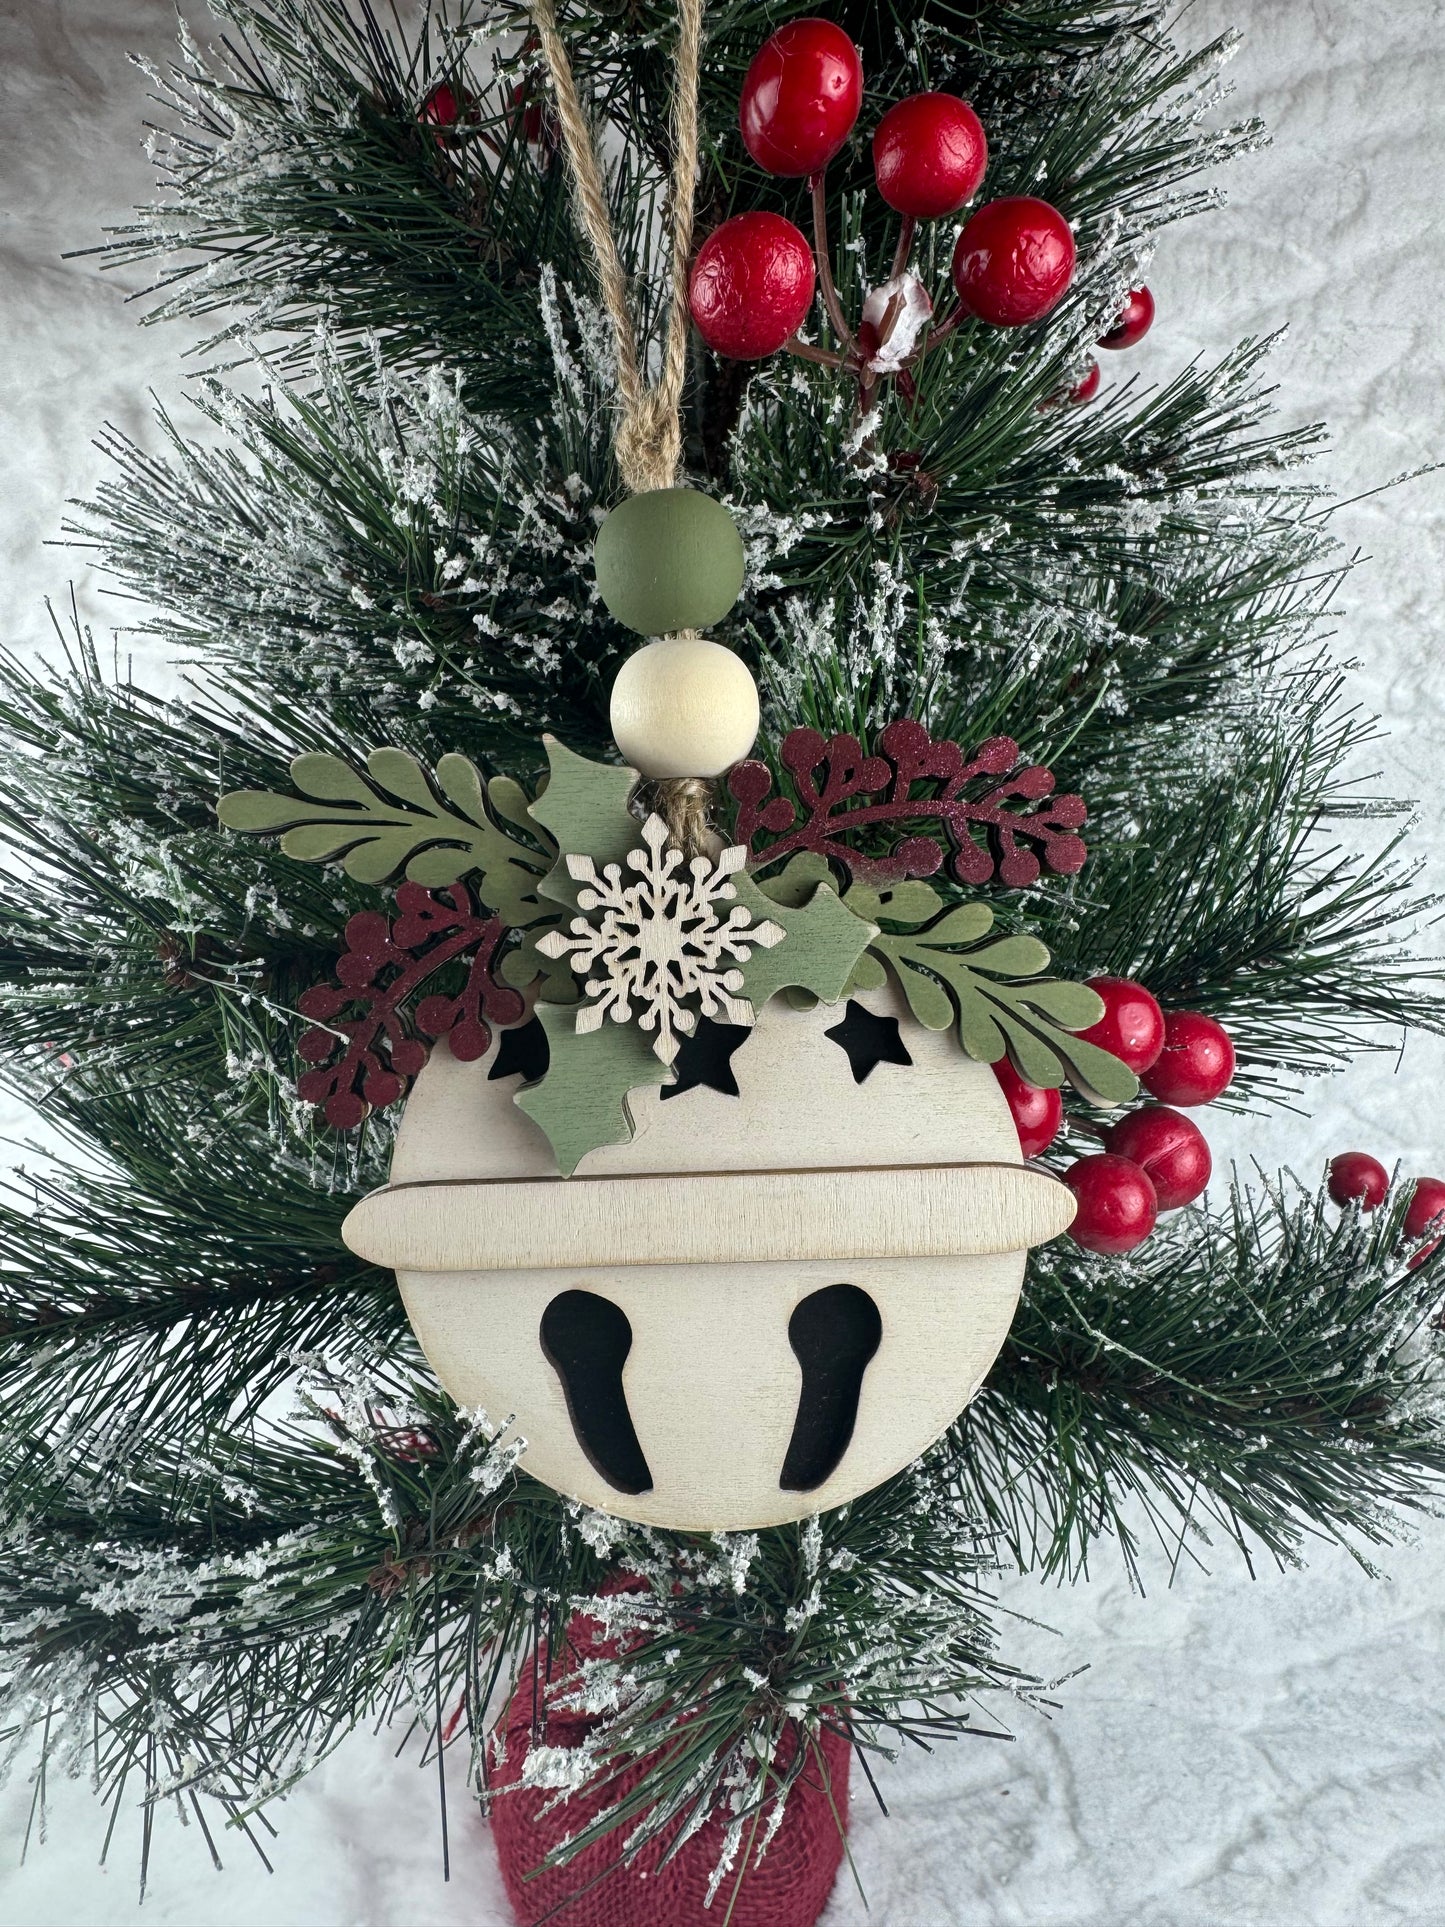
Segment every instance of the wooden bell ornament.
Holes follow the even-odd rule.
[[[515,1428],[527,1472],[581,1503],[652,1526],[691,1531],[761,1529],[842,1504],[899,1472],[936,1440],[977,1392],[1013,1320],[1029,1247],[1066,1229],[1076,1209],[1069,1189],[1024,1162],[1008,1105],[990,1067],[968,1058],[952,1035],[913,1023],[893,983],[839,1005],[766,1002],[752,1027],[713,1025],[697,1043],[727,1044],[721,1063],[692,1063],[674,1085],[631,1092],[632,1140],[590,1149],[564,1180],[549,1140],[516,1103],[520,1076],[499,1037],[482,1060],[461,1064],[440,1044],[410,1093],[387,1187],[362,1201],[344,1223],[345,1242],[370,1262],[395,1268],[409,1318],[438,1377],[456,1401]],[[690,634],[651,641],[625,664],[611,696],[615,737],[631,765],[651,780],[713,778],[749,752],[758,729],[758,694],[745,664],[722,646]],[[664,548],[648,609],[701,619]],[[664,528],[678,524],[676,504],[662,504]]]
[[[1071,1192],[1023,1162],[1009,1110],[990,1068],[966,1058],[951,1035],[904,1022],[904,1004],[892,987],[854,999],[851,1007],[895,1028],[909,1062],[879,1061],[860,1084],[833,1005],[803,1011],[774,999],[732,1056],[739,1096],[706,1085],[633,1094],[634,1140],[590,1152],[571,1179],[560,1179],[547,1139],[513,1103],[517,1076],[497,1077],[499,1040],[482,1061],[460,1064],[440,1045],[416,1082],[396,1144],[390,1185],[353,1209],[342,1235],[368,1261],[395,1268],[409,1318],[438,1377],[458,1403],[513,1423],[530,1474],[594,1508],[659,1527],[700,1531],[767,1527],[843,1503],[898,1472],[935,1441],[977,1392],[1012,1322],[1029,1247],[1065,1230],[1075,1210]]]
[[[714,1026],[726,1054],[670,1086],[631,1093],[632,1141],[592,1149],[564,1181],[547,1138],[513,1100],[519,1085],[498,1040],[484,1060],[462,1065],[441,1045],[414,1085],[395,1151],[390,1185],[354,1209],[343,1232],[353,1250],[396,1271],[411,1322],[439,1378],[458,1402],[514,1424],[532,1475],[590,1506],[655,1526],[694,1531],[762,1528],[843,1503],[898,1472],[938,1438],[980,1386],[1013,1319],[1029,1246],[1067,1228],[1075,1201],[1059,1182],[1024,1165],[1008,1105],[990,1069],[966,1057],[953,1037],[912,1023],[893,985],[838,1005],[766,1003],[752,1030]],[[625,665],[612,696],[618,741],[650,779],[711,777],[749,751],[758,725],[757,689],[739,657],[694,636],[651,642]]]

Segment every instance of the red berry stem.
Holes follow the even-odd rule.
[[[969,312],[960,300],[942,322],[929,333],[925,340],[922,353],[927,354],[940,345],[969,317]]]
[[[833,275],[828,227],[826,197],[826,170],[822,170],[810,177],[814,219],[814,243],[819,283],[827,313],[838,337],[846,346],[850,354],[857,356],[859,352],[857,340],[847,321]]]
[[[848,365],[845,357],[814,345],[802,342],[795,334],[784,345],[784,351],[797,357],[837,370],[844,370]]]
[[[889,278],[896,280],[908,269],[916,232],[916,216],[906,214],[901,217],[900,233]]]

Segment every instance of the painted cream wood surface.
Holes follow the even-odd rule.
[[[836,1264],[621,1267],[597,1274],[555,1272],[401,1274],[403,1296],[419,1340],[454,1398],[499,1419],[516,1415],[507,1435],[527,1439],[524,1468],[540,1480],[604,1512],[678,1530],[756,1529],[838,1505],[881,1482],[928,1448],[976,1393],[1011,1322],[1023,1276],[1024,1253],[939,1260],[874,1261],[841,1279]],[[811,1492],[782,1491],[779,1478],[797,1414],[801,1373],[787,1340],[788,1319],[802,1297],[838,1282],[858,1283],[872,1295],[883,1321],[883,1340],[864,1376],[852,1443],[831,1479]],[[629,1409],[655,1484],[646,1494],[620,1495],[597,1472],[576,1443],[560,1383],[536,1339],[543,1311],[559,1290],[574,1286],[602,1292],[626,1313],[634,1340],[623,1376]]]
[[[937,1257],[1017,1251],[1061,1232],[1073,1216],[1072,1194],[1044,1173],[1003,1165],[968,1164],[794,1172],[769,1171],[557,1180],[448,1181],[387,1187],[356,1206],[347,1223],[347,1242],[377,1265],[437,1270],[510,1271],[534,1264],[539,1250],[538,1226],[545,1225],[546,1262],[551,1269],[689,1263],[701,1265]]]
[[[717,777],[748,755],[756,740],[760,718],[758,690],[749,668],[735,652],[702,636],[660,638],[645,645],[623,663],[611,690],[609,720],[615,740],[626,762],[650,778]]]
[[[881,1064],[858,1086],[844,1050],[821,1034],[841,1019],[839,1005],[800,1012],[774,999],[732,1059],[742,1097],[696,1088],[667,1101],[653,1089],[634,1098],[635,1140],[591,1152],[570,1181],[559,1178],[545,1137],[512,1102],[517,1079],[490,1080],[491,1057],[463,1066],[440,1045],[410,1096],[394,1154],[391,1185],[355,1207],[343,1232],[354,1250],[395,1267],[408,1313],[431,1364],[452,1396],[527,1439],[526,1470],[592,1507],[659,1526],[699,1530],[757,1528],[835,1506],[881,1482],[927,1449],[975,1394],[1009,1329],[1024,1271],[1025,1247],[1067,1227],[1074,1201],[1063,1185],[1023,1165],[1010,1115],[991,1071],[966,1059],[953,1036],[902,1022],[912,1066]],[[844,1282],[868,1291],[881,1313],[883,1339],[865,1374],[852,1443],[827,1483],[808,1493],[781,1491],[778,1480],[796,1417],[802,1372],[787,1340],[790,1315],[809,1293]],[[601,1293],[623,1309],[634,1334],[622,1381],[654,1485],[647,1494],[621,1495],[596,1471],[576,1441],[560,1381],[538,1342],[541,1315],[554,1296],[573,1288]],[[859,999],[877,1014],[902,1014],[891,988]]]

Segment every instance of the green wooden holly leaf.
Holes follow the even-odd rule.
[[[1050,958],[1046,946],[1029,935],[1014,935],[978,942],[993,920],[985,905],[955,908],[921,930],[879,934],[872,949],[892,964],[916,1019],[926,1027],[940,1031],[956,1024],[964,1049],[976,1060],[993,1063],[1007,1055],[1028,1083],[1054,1089],[1067,1079],[1091,1102],[1107,1106],[1128,1101],[1139,1089],[1134,1075],[1112,1054],[1074,1034],[1095,1024],[1103,1014],[1102,1000],[1086,986],[1040,976]]]
[[[926,883],[909,880],[876,887],[859,882],[852,883],[842,900],[846,907],[862,920],[876,924],[884,917],[907,924],[925,923],[942,908],[942,898]],[[798,909],[811,900],[820,884],[834,889],[833,869],[826,859],[816,852],[800,852],[776,875],[754,879],[757,887],[776,905]],[[884,987],[888,974],[880,958],[870,949],[859,956],[839,996]],[[823,999],[809,990],[792,984],[785,987],[786,1000],[796,1008],[808,1009]],[[983,909],[980,935],[991,923],[991,913]]]
[[[780,873],[755,877],[758,888],[775,904],[799,908],[810,899],[821,881],[834,886],[832,866],[818,853],[804,851],[794,856]],[[784,999],[791,1007],[801,1010],[811,1009],[821,1000],[812,993],[795,985],[784,988]],[[860,980],[860,973],[866,977],[874,961],[866,951],[857,964],[847,989],[873,987]],[[878,968],[878,982],[886,981],[886,975]]]
[[[581,987],[570,967],[568,956],[553,958],[542,953],[537,947],[538,939],[556,926],[558,920],[550,919],[532,926],[522,933],[522,941],[506,951],[496,969],[497,977],[510,987],[525,991],[541,980],[538,996],[551,1004],[575,1005],[581,998]]]
[[[546,830],[557,845],[558,859],[538,888],[546,898],[569,907],[575,907],[579,884],[567,873],[566,856],[589,856],[599,869],[607,863],[621,863],[628,852],[641,844],[641,825],[627,805],[639,778],[636,771],[627,767],[593,762],[573,752],[551,735],[544,737],[550,772],[545,788],[530,806],[530,816]]]
[[[570,1177],[585,1153],[599,1146],[630,1141],[635,1128],[628,1101],[631,1090],[672,1081],[672,1072],[655,1055],[648,1040],[636,1025],[605,1022],[599,1030],[578,1036],[575,1010],[543,1002],[535,1011],[546,1031],[550,1052],[549,1069],[539,1081],[518,1091],[514,1101],[547,1134],[563,1177]]]
[[[752,878],[758,888],[773,904],[799,908],[811,899],[820,882],[836,888],[833,870],[826,858],[815,852],[804,851],[794,856],[780,873],[769,876]]]
[[[289,767],[297,795],[257,791],[233,792],[221,798],[216,810],[223,825],[248,834],[279,835],[283,854],[305,862],[338,862],[358,882],[379,885],[402,875],[426,888],[439,888],[468,876],[485,905],[512,927],[522,928],[552,913],[537,893],[553,858],[508,836],[489,811],[480,775],[467,758],[453,754],[442,757],[433,776],[407,751],[384,747],[371,752],[364,776],[341,758],[315,753],[298,756]]]
[[[742,968],[744,992],[758,1012],[779,989],[802,990],[827,1003],[841,997],[877,928],[856,914],[839,899],[830,882],[816,882],[808,899],[797,905],[775,899],[743,872],[733,878],[738,902],[750,910],[755,923],[770,921],[782,927],[785,939],[770,949],[755,948]]]

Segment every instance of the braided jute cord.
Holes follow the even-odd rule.
[[[602,295],[615,338],[622,416],[616,436],[616,451],[622,480],[633,493],[670,487],[676,480],[682,453],[680,405],[687,363],[688,284],[699,146],[698,95],[704,0],[679,0],[679,31],[676,51],[673,108],[674,161],[670,215],[671,240],[670,295],[666,338],[658,381],[649,387],[639,346],[627,278],[618,252],[595,137],[580,100],[569,57],[558,30],[554,0],[531,0],[530,10],[553,83],[562,138],[572,172],[580,223],[596,254]]]

